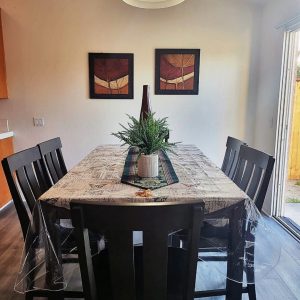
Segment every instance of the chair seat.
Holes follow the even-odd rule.
[[[183,288],[185,269],[187,257],[187,251],[181,248],[168,247],[168,300],[183,300]],[[104,299],[108,300],[113,299],[111,287],[109,277],[109,261],[108,259],[109,251],[110,250],[106,249],[93,257],[93,266],[95,274],[95,277],[98,294],[98,299]],[[137,300],[142,300],[143,290],[143,246],[134,246],[135,267],[137,294]]]
[[[206,219],[203,223],[202,233],[202,237],[212,238],[227,239],[229,234],[229,220],[227,219]]]
[[[77,253],[77,246],[75,237],[74,228],[65,227],[61,225],[59,225],[59,230],[61,245],[61,250],[63,254],[72,254]],[[105,248],[105,245],[104,238],[102,235],[89,231],[90,245],[92,254],[94,254],[98,253]]]
[[[219,248],[227,248],[228,244],[229,227],[229,223],[228,219],[206,219],[203,224],[201,231],[201,238],[200,236],[198,247],[200,252],[207,252],[214,251]],[[182,243],[183,248],[185,248],[186,241],[187,237],[187,233],[184,229],[174,234],[172,245],[175,246],[179,246],[177,239],[179,239]]]
[[[198,246],[198,251],[201,252],[222,252],[226,251],[228,244],[228,240],[224,239],[211,237],[207,238],[203,237],[204,238],[200,238]]]

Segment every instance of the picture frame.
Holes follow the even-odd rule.
[[[91,99],[133,99],[134,95],[133,85],[134,75],[133,69],[134,67],[134,59],[133,54],[129,53],[89,53],[89,93]]]
[[[200,49],[155,49],[155,94],[176,95],[198,95],[199,91],[199,78],[200,56]]]

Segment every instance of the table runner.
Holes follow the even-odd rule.
[[[123,173],[121,179],[121,183],[129,184],[140,188],[153,190],[178,182],[179,180],[175,172],[171,162],[167,154],[163,151],[158,151],[159,165],[159,176],[154,178],[142,178],[137,175],[137,163],[139,152],[134,148],[130,148],[125,161]]]

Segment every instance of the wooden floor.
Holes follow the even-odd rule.
[[[272,272],[262,280],[256,284],[257,288],[257,300],[285,300],[300,299],[300,244],[281,228],[276,222],[269,218],[265,218],[267,223],[277,233],[277,237],[274,241],[274,245],[281,245],[281,251],[280,260]],[[0,212],[0,300],[23,300],[24,296],[13,292],[14,283],[19,266],[23,243],[22,237],[18,220],[15,211],[14,206],[12,205]],[[197,289],[203,288],[207,289],[224,287],[224,279],[219,272],[212,273],[208,262],[199,266],[197,277]],[[224,299],[224,297],[214,297],[205,299],[215,300]],[[244,295],[243,299],[248,299],[248,295]],[[265,249],[266,255],[268,255],[268,249]]]

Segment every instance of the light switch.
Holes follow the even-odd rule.
[[[44,118],[38,118],[34,117],[33,119],[33,123],[35,127],[43,127],[45,125]]]

